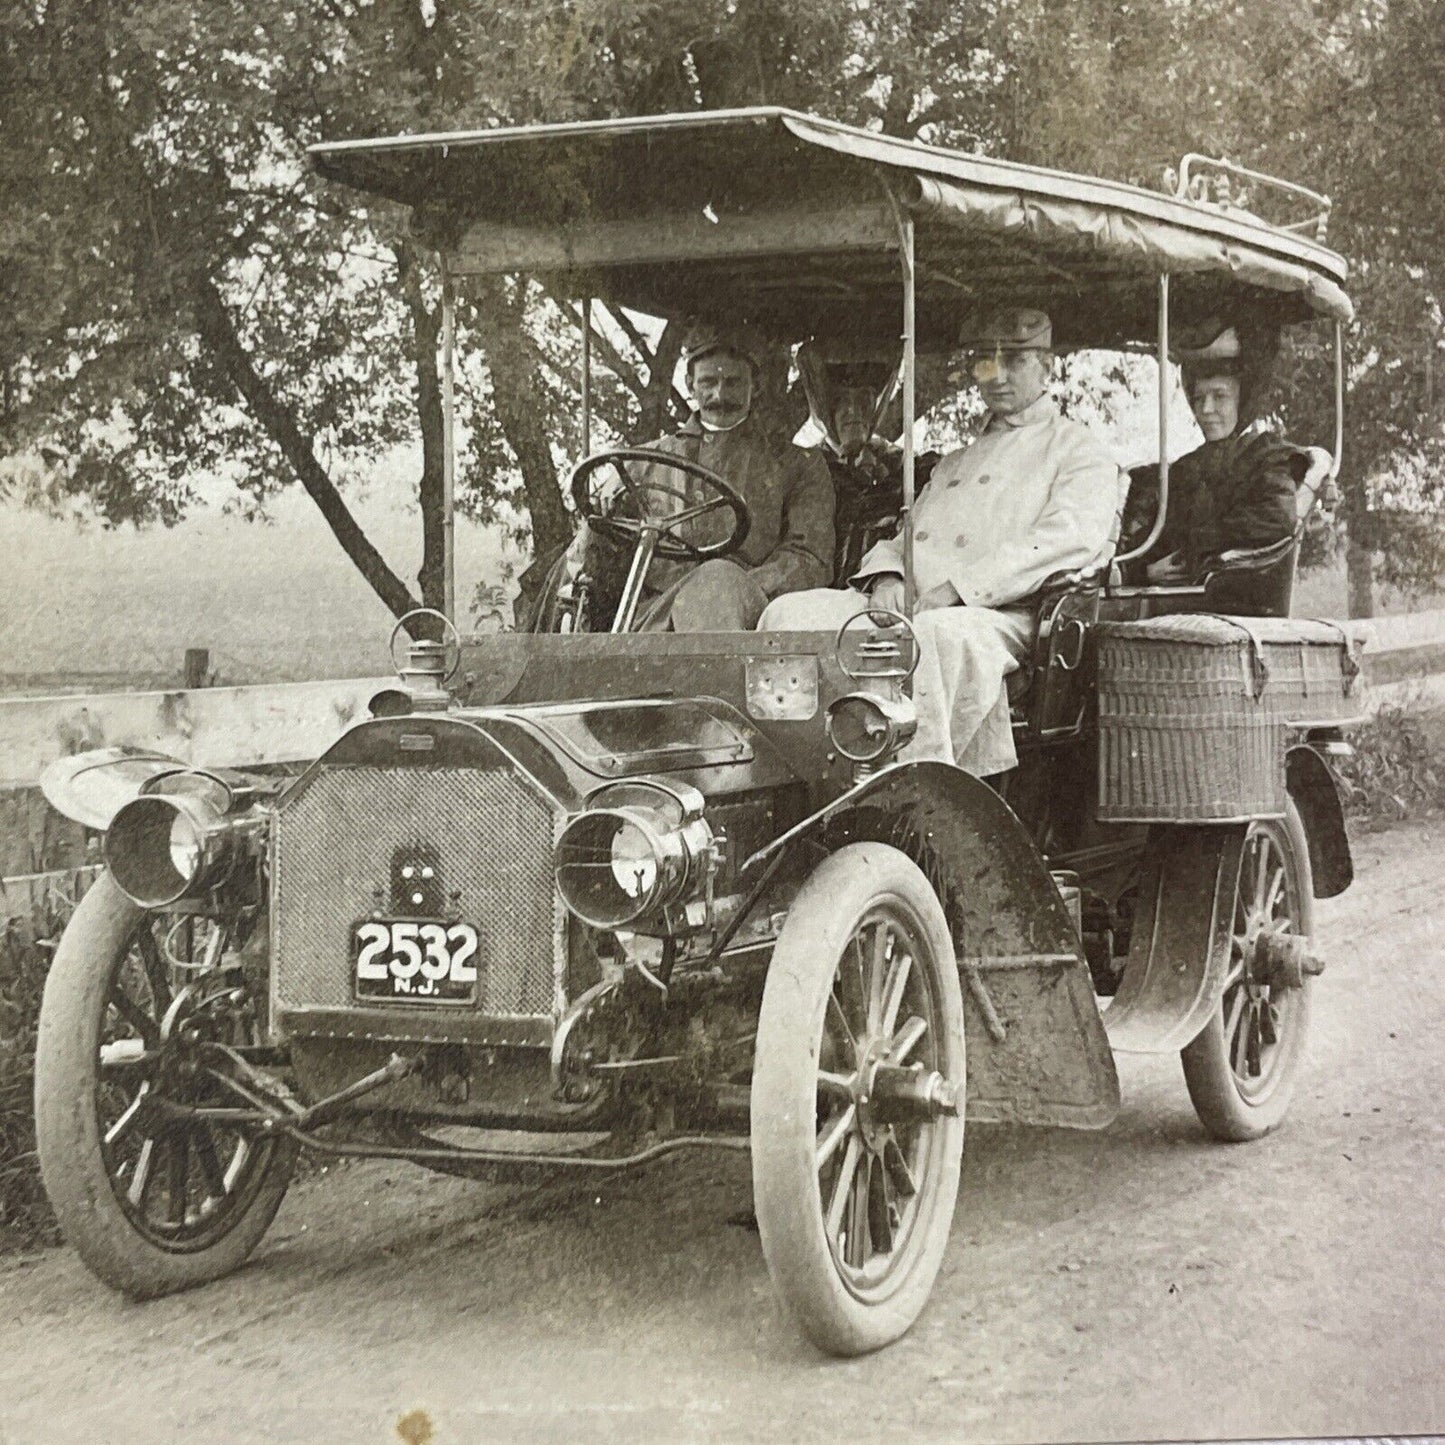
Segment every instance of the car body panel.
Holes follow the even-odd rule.
[[[1103,1018],[1110,1042],[1115,1051],[1154,1053],[1179,1051],[1197,1035],[1218,1006],[1230,960],[1236,889],[1246,824],[1220,824],[1194,827],[1173,825],[1157,828],[1146,860],[1134,914],[1130,951],[1118,989]]]

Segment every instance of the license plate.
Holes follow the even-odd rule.
[[[478,991],[478,932],[472,924],[428,921],[371,919],[355,925],[352,938],[355,988],[357,998],[416,1003],[475,1003]]]

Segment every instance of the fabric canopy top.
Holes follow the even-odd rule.
[[[1263,309],[1281,323],[1352,316],[1344,260],[1317,241],[1238,209],[887,137],[778,108],[743,110],[330,143],[312,147],[313,162],[328,178],[410,206],[417,234],[446,254],[456,274],[529,273],[565,296],[594,296],[653,315],[693,314],[756,322],[783,340],[814,336],[884,353],[896,347],[900,314],[899,217],[906,210],[914,219],[919,347],[947,349],[967,314],[1002,302],[1040,307],[1053,317],[1056,342],[1065,346],[1147,343],[1156,332],[1158,276],[1169,273],[1175,321]]]

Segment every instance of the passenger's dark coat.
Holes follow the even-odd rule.
[[[819,449],[828,466],[833,482],[835,501],[835,544],[832,585],[841,586],[857,569],[865,552],[878,540],[897,534],[901,520],[903,492],[902,451],[874,438],[856,457],[843,458],[826,445]],[[915,455],[915,493],[927,483],[939,454],[933,451]]]
[[[1188,576],[1197,575],[1206,561],[1229,549],[1264,547],[1291,535],[1296,526],[1295,469],[1301,453],[1276,432],[1248,430],[1217,442],[1207,443],[1174,462],[1169,469],[1168,513],[1162,534],[1145,559],[1145,564],[1178,553]],[[1157,505],[1157,470],[1151,466],[1133,472],[1125,535],[1141,539],[1151,522]]]

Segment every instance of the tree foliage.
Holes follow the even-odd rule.
[[[42,438],[70,456],[59,490],[110,521],[174,521],[196,502],[199,478],[226,475],[258,509],[281,487],[302,485],[370,584],[392,609],[441,600],[439,276],[395,209],[328,188],[305,164],[304,147],[317,139],[765,103],[790,104],[877,129],[1150,184],[1186,149],[1199,149],[1309,180],[1336,196],[1331,240],[1359,263],[1346,477],[1357,573],[1373,554],[1384,578],[1417,586],[1439,566],[1439,531],[1426,512],[1441,477],[1436,359],[1445,192],[1433,152],[1445,87],[1445,0],[849,0],[695,0],[684,7],[641,0],[508,0],[480,7],[449,0],[209,0],[0,0],[0,86],[7,98],[0,162],[0,440],[13,449]],[[531,283],[469,284],[459,297],[459,506],[530,531],[539,551],[560,542],[568,526],[558,478],[577,450],[577,338],[558,301]],[[654,435],[679,408],[672,386],[678,328],[642,332],[620,315],[597,325],[598,413],[616,436]],[[412,443],[424,546],[418,579],[399,578],[354,522],[346,485],[379,451]],[[1327,390],[1325,357],[1307,351],[1289,385],[1300,399]]]
[[[1022,30],[1008,84],[1035,103],[1010,107],[1006,150],[1018,157],[1152,184],[1169,161],[1191,148],[1305,182],[1334,198],[1328,240],[1353,262],[1351,290],[1359,313],[1346,341],[1351,358],[1342,481],[1349,538],[1352,612],[1369,612],[1373,578],[1414,591],[1435,586],[1445,559],[1445,533],[1438,521],[1445,473],[1440,388],[1436,380],[1445,262],[1445,190],[1436,153],[1445,107],[1445,5],[1439,0],[1273,0],[1269,5],[1213,0],[1138,5],[1126,0],[1089,0],[1068,6],[1049,0],[1056,22],[1039,45]],[[1333,428],[1329,349],[1307,340],[1288,356],[1280,381],[1289,412],[1313,440],[1328,440]]]

